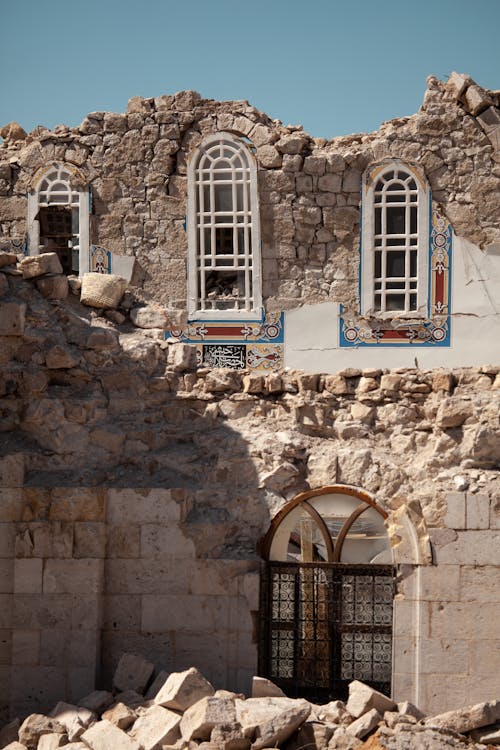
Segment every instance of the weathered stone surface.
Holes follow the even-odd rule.
[[[102,713],[102,719],[108,721],[118,727],[119,729],[126,730],[132,725],[137,717],[136,712],[128,706],[121,702],[118,702],[110,708]]]
[[[180,725],[180,729],[183,740],[187,741],[192,740],[209,740],[212,729],[217,725],[222,725],[235,722],[236,718],[234,699],[217,697],[205,697],[186,710],[182,718]]]
[[[184,711],[198,701],[207,696],[213,695],[215,691],[213,687],[196,668],[192,667],[186,671],[177,673],[175,672],[170,675],[163,686],[154,698],[155,703],[167,708],[179,711]]]
[[[164,745],[174,744],[180,737],[179,727],[181,719],[180,715],[172,711],[158,705],[154,705],[144,710],[134,724],[133,728],[130,732],[130,736],[137,741],[143,750],[154,750]]]
[[[66,730],[64,726],[59,722],[56,719],[39,714],[31,714],[24,720],[19,729],[18,737],[20,742],[29,750],[36,750],[39,739],[42,735],[56,733],[64,734]]]
[[[396,703],[386,696],[359,681],[355,680],[349,684],[349,698],[345,708],[353,717],[357,718],[366,712],[374,708],[378,710],[381,714],[386,711],[391,711],[396,707]]]
[[[49,252],[23,258],[20,263],[20,268],[22,272],[23,278],[28,279],[34,278],[48,274],[62,274],[63,270],[57,253]]]
[[[68,278],[64,275],[60,275],[44,276],[36,279],[36,284],[37,288],[44,297],[48,299],[65,299],[68,295],[69,289]]]
[[[196,366],[196,350],[190,345],[179,343],[168,345],[167,364],[168,368],[176,372],[180,372],[194,370]]]
[[[252,745],[253,750],[261,750],[268,747],[279,745],[292,735],[295,730],[302,725],[309,715],[311,711],[311,705],[306,701],[297,700],[294,705],[282,711],[273,717],[259,724],[255,731],[255,739]]]
[[[145,305],[146,306],[132,308],[130,311],[130,319],[135,326],[146,329],[152,329],[157,328],[166,329],[170,321],[165,310],[159,306],[149,305]]]
[[[459,710],[446,712],[435,716],[431,716],[425,719],[425,724],[432,727],[440,727],[453,730],[461,733],[470,731],[500,721],[500,700],[481,703]]]
[[[109,722],[104,720],[96,723],[83,734],[81,738],[92,750],[141,750],[141,746],[124,732]]]
[[[37,746],[37,750],[56,750],[60,747],[68,744],[66,735],[58,733],[50,733],[41,736]]]
[[[60,701],[55,706],[50,715],[66,728],[66,732],[68,736],[69,741],[73,741],[78,739],[84,731],[96,721],[97,717],[95,713],[81,706],[77,706]]]
[[[113,686],[120,691],[134,690],[139,693],[143,692],[154,671],[154,664],[148,661],[142,657],[131,653],[124,653],[120,659],[113,678]]]
[[[24,332],[26,312],[26,304],[19,302],[0,302],[0,336],[22,336]]]
[[[97,690],[85,696],[78,701],[78,705],[98,714],[101,714],[113,701],[113,695],[109,691],[103,690]]]
[[[373,708],[364,713],[347,727],[346,731],[356,737],[362,739],[374,729],[377,727],[382,718],[381,714],[374,708]]]
[[[56,345],[47,352],[46,359],[46,364],[48,368],[55,369],[67,369],[75,367],[78,363],[78,360],[68,348]]]
[[[109,309],[116,308],[119,304],[127,285],[126,280],[119,276],[111,274],[88,273],[83,275],[80,300],[83,304],[91,307]]]
[[[252,677],[252,691],[251,696],[252,698],[273,697],[286,697],[284,692],[276,685],[271,681],[265,678],[257,676]]]

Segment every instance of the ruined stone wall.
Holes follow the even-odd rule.
[[[169,671],[196,662],[216,684],[243,689],[256,668],[258,604],[259,543],[277,511],[299,491],[340,482],[368,489],[390,514],[389,527],[400,575],[396,600],[394,689],[399,697],[437,708],[493,697],[498,685],[498,589],[499,544],[498,467],[500,376],[498,367],[427,371],[417,370],[346,369],[333,375],[289,371],[264,373],[197,368],[190,346],[166,343],[154,332],[115,324],[71,298],[50,303],[14,269],[1,273],[3,322],[9,314],[18,325],[0,338],[0,489],[2,688],[1,700],[15,712],[48,707],[64,691],[70,701],[107,680],[122,650],[144,652]],[[417,546],[411,553],[401,541],[404,518],[410,518]]]
[[[150,99],[132,98],[125,114],[93,112],[77,128],[57,127],[52,132],[40,127],[27,135],[16,125],[1,129],[5,140],[0,149],[0,238],[23,239],[26,231],[27,199],[37,171],[55,161],[76,165],[92,192],[91,241],[119,255],[136,256],[139,265],[136,280],[142,295],[172,308],[185,309],[187,241],[185,230],[187,178],[187,159],[204,136],[226,130],[249,139],[256,150],[262,238],[263,294],[267,310],[287,310],[309,302],[336,301],[355,312],[358,306],[358,260],[361,174],[370,163],[392,156],[423,167],[434,197],[452,223],[455,233],[484,248],[498,242],[499,141],[500,125],[498,92],[486,92],[465,76],[453,74],[446,85],[430,77],[422,108],[416,115],[387,122],[375,133],[337,138],[331,141],[311,137],[298,126],[284,126],[243,101],[221,103],[202,99],[193,91]]]

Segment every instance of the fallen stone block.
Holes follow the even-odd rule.
[[[139,328],[148,329],[158,328],[162,329],[166,329],[170,322],[166,312],[162,307],[151,305],[147,305],[145,306],[135,307],[130,310],[130,318],[132,323]]]
[[[36,287],[45,299],[66,299],[68,295],[69,289],[68,278],[64,275],[48,275],[36,279]]]
[[[127,729],[133,724],[137,717],[136,713],[133,709],[121,702],[119,702],[102,714],[102,719],[106,720],[123,730]]]
[[[235,706],[237,721],[241,724],[245,736],[253,738],[258,726],[274,718],[287,709],[293,709],[301,700],[284,697],[266,697],[262,698],[235,699]]]
[[[182,717],[170,710],[158,705],[153,705],[145,710],[142,714],[135,722],[132,729],[129,733],[130,737],[137,741],[143,750],[155,750],[162,747],[165,744],[174,744],[180,737],[180,733],[179,726]]]
[[[0,335],[5,336],[23,336],[25,327],[26,304],[19,302],[4,302],[0,304]]]
[[[486,91],[478,85],[472,85],[467,88],[464,97],[466,106],[471,114],[475,116],[492,105],[492,100]]]
[[[144,696],[148,700],[153,700],[156,696],[165,683],[169,676],[168,672],[162,670],[158,674],[154,679]]]
[[[252,698],[273,697],[286,697],[285,693],[276,685],[271,681],[265,678],[257,676],[253,676],[252,681]]]
[[[244,736],[240,725],[238,723],[231,725],[218,725],[212,730],[210,738],[210,744],[214,744],[220,750],[249,750],[251,745],[250,739]]]
[[[420,709],[410,702],[406,701],[404,702],[399,702],[397,705],[397,709],[400,714],[409,715],[415,717],[418,721],[426,716]]]
[[[470,76],[466,74],[462,74],[452,71],[451,75],[446,83],[446,86],[456,99],[458,99],[462,96],[465,91],[473,82]]]
[[[146,686],[154,671],[155,665],[142,657],[131,653],[124,653],[120,659],[113,678],[113,687],[124,692],[129,690],[133,690],[142,694]],[[119,699],[123,701],[123,696]]]
[[[231,724],[236,721],[235,700],[231,698],[209,696],[202,699],[186,710],[180,723],[180,728],[182,739],[186,741],[193,740],[209,740],[212,731],[216,725],[222,725]]]
[[[326,724],[320,721],[311,721],[310,718],[302,724],[295,736],[290,739],[287,743],[287,750],[301,750],[306,747],[309,750],[323,750],[328,747],[329,742],[338,727],[334,725]]]
[[[20,262],[20,269],[24,279],[29,279],[34,278],[48,274],[62,274],[63,270],[57,253],[52,252],[50,253],[43,253],[38,255],[25,257]]]
[[[425,719],[424,725],[434,727],[443,728],[461,733],[466,732],[496,723],[500,720],[500,700],[495,701],[479,703],[472,706],[457,710],[450,711]]]
[[[53,733],[49,733],[41,736],[37,746],[37,750],[56,750],[63,745],[66,746],[68,737],[64,734]]]
[[[87,730],[82,736],[81,740],[93,750],[141,750],[140,745],[133,739],[120,729],[109,722],[104,720],[95,724]]]
[[[178,343],[168,345],[167,356],[167,367],[175,372],[179,372],[196,369],[196,348],[188,344]]]
[[[362,739],[377,727],[382,718],[381,714],[374,708],[372,708],[349,725],[346,729],[347,733],[351,734],[357,738]]]
[[[51,711],[50,716],[54,718],[63,725],[66,729],[69,741],[77,740],[86,729],[96,722],[97,718],[96,714],[86,708],[77,706],[63,702],[58,702],[54,709]]]
[[[97,308],[110,309],[117,308],[127,285],[126,280],[121,277],[111,274],[87,273],[83,275],[80,301],[85,305]]]
[[[36,750],[39,739],[43,734],[56,733],[65,734],[66,730],[64,726],[54,718],[48,717],[41,714],[30,714],[24,721],[19,728],[18,739],[29,750]]]
[[[320,706],[315,707],[314,712],[319,720],[329,724],[334,724],[346,726],[353,722],[353,717],[349,714],[343,701],[336,700]]]
[[[100,715],[106,708],[110,706],[114,699],[111,692],[103,690],[97,690],[85,696],[78,701],[78,706],[82,706]]]
[[[396,703],[386,696],[363,683],[356,680],[349,684],[349,698],[345,708],[353,717],[358,718],[363,714],[375,707],[381,715],[386,711],[391,711],[396,708]]]
[[[170,675],[154,699],[156,704],[179,711],[184,711],[198,701],[205,697],[214,695],[215,691],[213,687],[196,668],[192,667],[184,672],[175,672]]]
[[[311,711],[311,704],[304,700],[297,700],[295,705],[288,708],[269,720],[264,722],[257,727],[255,733],[256,738],[252,745],[253,750],[262,750],[267,747],[274,747],[279,745],[291,736],[304,722],[308,717]]]
[[[17,255],[10,252],[0,251],[0,268],[3,268],[5,266],[13,265],[17,263]]]
[[[120,702],[127,706],[131,708],[135,708],[144,704],[145,700],[143,695],[134,690],[128,690],[118,694],[115,698],[115,702],[110,706],[110,708]]]
[[[328,750],[355,750],[358,748],[366,748],[366,750],[386,750],[383,746],[379,744],[372,745],[370,741],[373,738],[369,738],[370,746],[365,745],[362,741],[353,735],[347,732],[347,728],[342,727],[335,732],[328,746]]]

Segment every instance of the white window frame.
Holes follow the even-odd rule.
[[[260,232],[257,180],[257,167],[255,156],[245,142],[232,133],[223,131],[206,137],[191,156],[188,165],[188,312],[190,319],[220,320],[225,319],[260,319],[262,315],[262,298]],[[204,287],[208,272],[231,271],[243,274],[243,296],[228,297],[227,303],[219,296],[209,299]],[[215,234],[216,222],[218,227],[232,230],[235,243],[231,252],[225,254],[217,253]],[[232,186],[231,209],[215,211],[215,183]],[[217,167],[217,162],[227,162],[222,147],[234,154],[229,160],[231,167]],[[238,207],[235,188],[242,183],[242,205]],[[208,251],[204,253],[206,230],[210,230],[211,244]],[[217,170],[232,175],[227,179],[216,179]],[[204,206],[206,187],[209,191],[209,207]],[[226,309],[216,309],[217,303],[227,305]],[[243,242],[238,253],[239,236],[243,236]],[[224,213],[227,220],[219,224]],[[241,180],[237,174],[244,174]]]
[[[78,244],[73,246],[79,255],[79,278],[90,270],[89,233],[89,188],[76,187],[84,182],[83,177],[74,166],[62,163],[53,163],[35,176],[33,189],[28,196],[28,255],[37,255],[44,252],[44,248],[40,244],[40,223],[37,218],[40,208],[47,207],[51,205],[64,205],[78,208]]]
[[[408,319],[428,317],[429,278],[429,214],[430,190],[423,174],[417,169],[402,161],[394,159],[370,167],[363,176],[362,189],[362,235],[361,258],[361,283],[360,306],[362,315],[385,319],[403,318]],[[383,207],[381,212],[383,216],[379,234],[376,235],[375,216],[375,206],[384,206],[395,205],[404,206],[406,219],[405,232],[398,235],[385,233],[385,219],[387,215]],[[392,239],[400,237],[401,242],[396,249],[405,251],[405,275],[400,277],[389,277],[383,271],[387,254],[387,237]],[[416,186],[416,190],[410,190],[407,185],[405,191],[395,191],[403,200],[399,203],[387,204],[384,196],[376,188],[381,181],[385,186],[383,193],[389,194],[387,187],[390,182],[401,182],[397,177],[398,172],[409,176],[402,181],[408,183],[413,180]],[[380,274],[380,310],[375,300],[375,254],[376,242],[382,258],[382,270]],[[386,309],[385,292],[405,295],[405,309]],[[417,209],[417,231],[411,234],[410,217],[410,209],[413,205]],[[410,275],[410,250],[416,247],[416,275]],[[411,285],[416,282],[416,309],[410,309]],[[395,278],[401,286],[397,289],[386,290],[386,282],[394,283]],[[388,180],[390,172],[394,172],[394,180]],[[416,240],[416,244],[410,245],[410,238]],[[381,202],[376,202],[376,196],[380,196]],[[410,196],[417,200],[411,203]]]

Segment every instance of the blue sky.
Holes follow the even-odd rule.
[[[51,128],[61,122],[75,127],[90,110],[123,111],[130,96],[153,96],[193,88],[209,99],[244,99],[285,124],[302,124],[311,135],[327,137],[376,129],[382,121],[416,112],[421,103],[429,73],[445,79],[452,70],[467,72],[484,87],[500,89],[500,0],[255,0],[246,3],[239,0],[55,0],[0,0],[0,126],[15,119],[28,131],[39,123]]]

